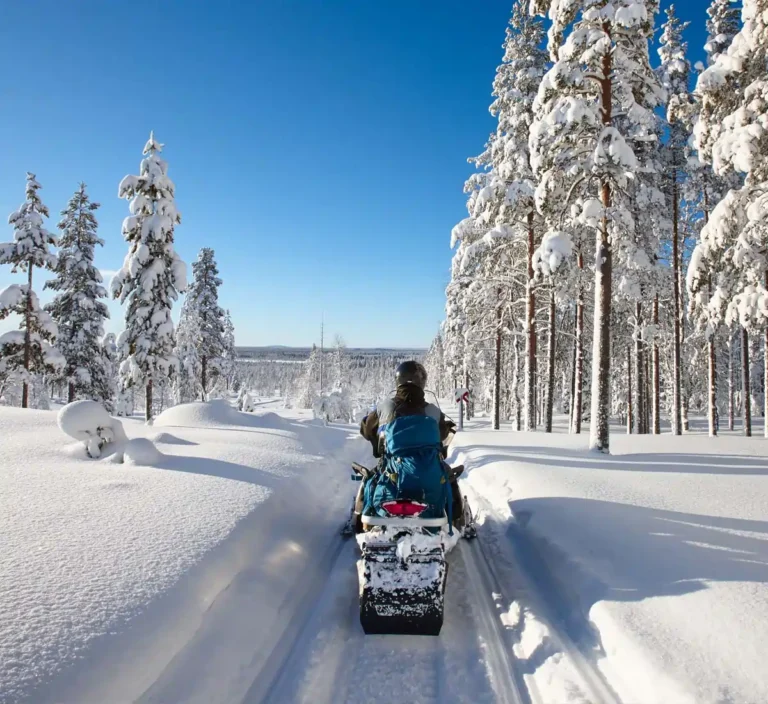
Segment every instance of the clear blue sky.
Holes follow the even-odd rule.
[[[84,180],[99,209],[100,233],[107,245],[97,253],[97,264],[107,271],[120,268],[126,249],[119,230],[128,205],[116,197],[120,178],[137,170],[150,128],[163,143],[183,220],[176,234],[177,250],[189,264],[202,246],[214,246],[224,282],[220,303],[232,310],[239,344],[306,345],[317,339],[323,310],[329,334],[341,333],[352,346],[427,346],[441,321],[450,262],[449,232],[465,214],[462,184],[471,171],[465,159],[480,152],[493,124],[487,110],[512,0],[254,0],[250,1],[176,0],[123,2],[99,0],[0,3],[0,26],[5,28],[0,46],[0,218],[23,201],[25,171],[35,171],[52,214],[50,229],[79,181]],[[705,0],[677,2],[679,15],[694,22],[688,33],[693,61],[702,58]],[[112,303],[112,332],[122,329],[121,309]],[[19,279],[0,266],[0,287]],[[4,224],[0,240],[9,240],[13,230]]]

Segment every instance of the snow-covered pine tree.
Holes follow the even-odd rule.
[[[680,277],[682,254],[680,246],[680,219],[681,183],[684,179],[686,163],[685,150],[689,136],[685,122],[676,115],[675,106],[682,101],[687,101],[690,65],[686,57],[687,45],[683,40],[682,34],[689,24],[680,21],[676,15],[675,6],[671,5],[666,11],[667,20],[662,27],[659,52],[661,63],[659,71],[662,84],[667,92],[668,138],[664,146],[667,183],[666,191],[672,217],[672,233],[671,264],[673,284],[672,298],[673,318],[673,432],[677,435],[682,434],[683,425],[682,418],[682,335],[681,326],[684,313]]]
[[[224,348],[222,360],[222,373],[225,375],[227,390],[234,389],[235,391],[239,382],[238,377],[237,354],[234,325],[231,317],[230,310],[226,309],[224,319],[224,330],[223,334]]]
[[[192,301],[188,295],[182,306],[176,333],[176,344],[174,352],[179,364],[177,372],[174,376],[174,392],[176,403],[180,404],[193,402],[199,398],[201,386],[201,362],[198,351],[201,334],[198,317],[195,313]]]
[[[57,277],[45,283],[45,288],[59,292],[46,308],[58,325],[57,347],[67,361],[61,378],[68,386],[68,403],[77,397],[109,403],[110,385],[100,340],[104,335],[104,322],[110,315],[103,300],[108,295],[102,284],[102,276],[93,263],[96,245],[103,246],[103,241],[97,234],[98,224],[94,214],[100,205],[91,201],[82,182],[69,202],[58,225],[60,230],[58,263],[54,271]]]
[[[29,406],[29,385],[33,371],[50,370],[57,367],[62,359],[46,345],[56,337],[55,323],[40,309],[38,300],[33,289],[33,269],[37,267],[53,270],[57,263],[57,257],[49,251],[49,246],[56,246],[57,240],[44,226],[44,218],[49,216],[48,208],[42,203],[38,191],[41,187],[32,173],[27,173],[26,184],[26,199],[19,209],[9,215],[9,223],[14,227],[14,242],[0,244],[0,264],[11,264],[13,272],[21,271],[27,273],[27,286],[11,286],[6,291],[0,309],[0,319],[14,312],[22,316],[22,333],[8,333],[3,336],[4,341],[0,355],[5,361],[4,367],[6,373],[14,372],[20,375],[22,383],[22,409]],[[19,300],[20,294],[24,300]]]
[[[727,51],[741,27],[740,12],[736,0],[713,0],[707,11],[708,18],[706,25],[708,37],[704,48],[707,54],[707,65],[710,66],[715,63],[719,56]]]
[[[611,315],[613,270],[617,266],[632,264],[620,260],[633,249],[622,244],[634,240],[634,224],[625,199],[627,185],[638,169],[638,162],[626,138],[653,140],[656,120],[653,112],[665,95],[649,63],[648,50],[658,0],[574,0],[564,3],[557,0],[532,0],[532,10],[550,17],[549,48],[554,64],[541,83],[534,109],[536,117],[530,139],[533,166],[540,179],[536,194],[539,211],[553,223],[580,198],[600,215],[596,231],[595,298],[593,343],[592,402],[590,446],[598,451],[609,452],[609,423],[611,399]]]
[[[507,31],[502,65],[498,66],[493,86],[494,101],[489,109],[499,122],[483,153],[473,161],[481,171],[467,181],[469,217],[455,228],[452,234],[452,246],[459,242],[453,268],[453,293],[448,296],[463,307],[464,335],[470,346],[463,349],[468,361],[473,346],[483,346],[490,338],[494,347],[493,374],[494,417],[498,426],[502,396],[501,377],[502,336],[511,332],[515,335],[513,304],[525,303],[524,333],[526,337],[526,373],[525,378],[526,426],[533,430],[534,420],[533,391],[535,363],[534,274],[531,263],[535,246],[536,213],[533,196],[535,188],[528,150],[528,134],[533,117],[532,106],[540,80],[546,70],[547,56],[541,49],[544,32],[540,21],[527,13],[527,0],[516,0]],[[465,360],[464,367],[465,387],[468,364]]]
[[[699,77],[696,91],[701,100],[702,108],[696,132],[697,146],[704,159],[711,159],[716,174],[722,176],[732,171],[746,175],[744,185],[729,192],[713,211],[709,221],[702,231],[700,245],[702,257],[711,262],[717,262],[720,275],[709,306],[724,316],[727,323],[738,322],[742,329],[742,353],[743,399],[746,435],[751,433],[748,331],[764,331],[766,349],[768,347],[768,132],[765,127],[768,122],[768,0],[744,0],[742,12],[743,28],[734,38],[730,46]]]
[[[22,383],[22,408],[29,407],[29,387],[38,375],[60,373],[65,363],[64,358],[53,345],[57,331],[56,323],[46,311],[41,308],[37,295],[26,285],[13,284],[0,292],[0,321],[13,314],[20,316],[21,320],[20,330],[6,332],[0,336],[0,387],[4,387],[11,381]]]
[[[206,247],[200,250],[197,260],[192,264],[193,277],[187,293],[187,313],[196,319],[198,337],[196,343],[198,357],[200,361],[200,385],[201,397],[204,402],[211,384],[220,373],[220,362],[224,352],[224,311],[218,304],[218,288],[222,283],[214,256],[214,250]]]
[[[168,165],[159,155],[163,147],[151,133],[143,152],[139,175],[127,175],[119,185],[119,197],[129,199],[131,215],[123,221],[122,234],[130,246],[123,265],[112,281],[112,295],[122,303],[128,303],[125,314],[125,331],[120,335],[119,344],[122,361],[120,371],[123,388],[129,388],[141,384],[145,385],[146,397],[145,417],[149,421],[153,416],[152,389],[155,379],[168,378],[179,365],[174,353],[174,327],[171,315],[173,303],[186,288],[186,266],[174,250],[174,227],[182,221],[174,201],[175,186],[167,174]]]

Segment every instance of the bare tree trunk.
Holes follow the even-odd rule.
[[[532,431],[535,427],[535,370],[536,334],[534,321],[535,305],[533,259],[534,251],[534,215],[532,211],[528,216],[527,249],[526,315],[525,319],[526,351],[524,390],[525,416],[525,430]]]
[[[546,395],[545,418],[545,433],[552,433],[553,427],[553,407],[555,383],[556,332],[555,327],[556,317],[555,292],[553,287],[550,294],[549,313],[548,346],[547,392]]]
[[[493,430],[500,430],[501,380],[501,362],[502,340],[502,332],[501,327],[502,311],[500,306],[497,311],[497,324],[495,344],[495,359],[494,382],[493,415]]]
[[[583,353],[584,339],[584,301],[582,288],[580,286],[578,294],[576,312],[576,331],[575,350],[576,354],[575,363],[572,424],[571,429],[574,434],[580,434],[581,432],[583,409],[583,371],[584,357]],[[583,269],[583,256],[580,250],[577,259],[579,269]]]
[[[201,361],[201,399],[204,403],[207,399],[207,357],[203,354]]]
[[[644,408],[644,433],[648,435],[651,431],[652,421],[652,405],[651,401],[653,393],[652,392],[652,378],[650,357],[647,352],[643,354],[644,362],[645,399]]]
[[[752,434],[751,421],[751,386],[750,371],[749,348],[749,339],[747,330],[742,327],[741,346],[742,370],[743,420],[744,418],[744,435],[750,438]]]
[[[657,340],[657,336],[654,336],[652,357],[653,375],[653,409],[652,413],[653,435],[660,435],[660,366],[659,349]],[[655,295],[653,305],[653,323],[656,329],[658,328],[659,318],[659,303],[658,294]]]
[[[146,385],[145,412],[145,419],[148,423],[148,421],[152,420],[153,414],[153,383],[151,379]]]
[[[735,386],[733,356],[733,349],[734,335],[732,330],[729,330],[728,335],[728,427],[729,431],[733,431],[735,427]]]
[[[75,399],[75,386],[74,382],[70,381],[68,385],[68,403],[72,403]]]
[[[611,310],[612,302],[612,255],[608,229],[608,213],[612,202],[611,186],[608,180],[604,180],[601,187],[601,199],[604,210],[603,221],[597,236],[595,270],[595,299],[591,412],[590,447],[601,452],[609,453],[610,391],[611,382],[610,375]],[[603,124],[609,127],[612,123],[612,52],[606,52],[602,58],[602,76],[600,80]],[[603,26],[604,31],[610,42],[610,25],[606,21]]]
[[[33,266],[31,261],[28,261],[28,286],[26,302],[25,321],[24,350],[24,368],[26,373],[22,385],[22,396],[21,407],[25,409],[29,407],[29,386],[27,378],[30,369],[31,359],[31,335],[32,303]]]

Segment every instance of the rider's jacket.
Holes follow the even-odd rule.
[[[362,436],[366,438],[372,445],[374,456],[378,458],[382,456],[383,449],[379,432],[380,428],[399,417],[413,415],[425,415],[434,419],[439,425],[441,442],[445,440],[453,429],[454,425],[452,421],[448,420],[436,405],[426,402],[423,389],[413,385],[403,385],[398,388],[394,397],[384,401],[362,421],[360,431]]]

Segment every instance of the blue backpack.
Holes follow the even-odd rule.
[[[448,512],[449,526],[452,519],[451,512],[452,500],[450,484],[440,457],[441,443],[438,423],[432,418],[425,415],[410,415],[397,418],[379,427],[379,434],[384,440],[384,455],[377,474],[365,486],[365,514],[386,516],[380,505],[388,501],[404,499],[426,503],[429,507],[421,516],[427,518],[438,518]]]

